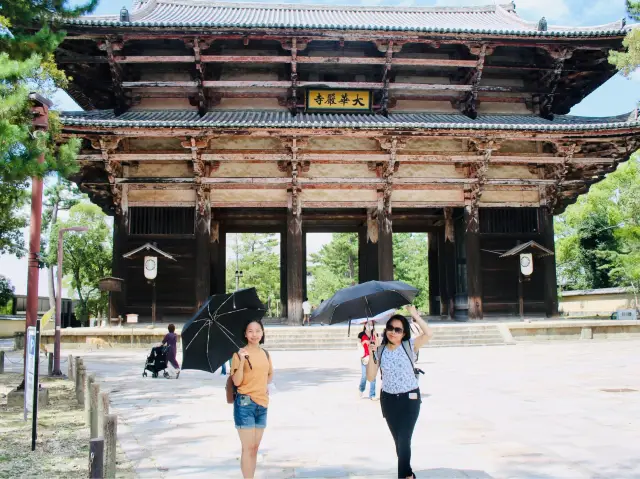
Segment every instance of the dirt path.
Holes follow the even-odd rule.
[[[0,460],[0,477],[11,477],[81,478],[87,477],[89,448],[89,429],[84,420],[84,409],[77,404],[73,382],[66,380],[52,380],[46,377],[41,377],[41,384],[49,389],[49,406],[40,410],[38,417],[38,435],[35,452],[31,452],[31,419],[24,421],[22,408],[7,408],[7,393],[21,381],[21,375],[16,373],[0,374]],[[118,454],[117,477],[130,478],[135,477],[133,469],[119,449]]]

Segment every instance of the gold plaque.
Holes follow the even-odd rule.
[[[327,112],[370,112],[372,108],[372,98],[371,91],[367,90],[342,90],[320,89],[308,89],[306,97],[306,111]]]

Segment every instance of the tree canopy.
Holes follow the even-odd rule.
[[[24,254],[24,246],[20,229],[25,226],[25,220],[20,210],[27,200],[24,191],[29,177],[41,177],[51,171],[59,171],[64,177],[76,168],[75,158],[81,142],[76,138],[65,143],[59,142],[60,122],[55,112],[50,113],[49,132],[45,135],[32,135],[32,120],[28,95],[30,91],[36,91],[48,97],[56,88],[66,86],[67,78],[56,66],[53,57],[53,52],[64,37],[65,32],[56,28],[54,24],[64,17],[73,17],[91,12],[97,5],[98,0],[91,0],[80,6],[70,7],[67,0],[36,2],[20,0],[3,1],[0,11],[0,180],[2,186],[0,208],[0,253]],[[39,165],[38,158],[43,153],[46,161]]]
[[[63,274],[67,283],[77,297],[78,303],[76,314],[81,321],[86,323],[90,315],[97,317],[106,313],[108,300],[107,295],[99,291],[98,284],[100,279],[110,275],[111,271],[112,251],[112,238],[111,229],[106,220],[106,216],[97,205],[81,202],[72,207],[69,211],[69,217],[66,221],[59,220],[52,230],[50,254],[46,261],[54,265],[57,261],[57,234],[59,229],[75,226],[83,226],[89,229],[85,232],[67,232],[63,239]]]
[[[609,61],[613,64],[627,77],[636,70],[640,64],[640,30],[636,28],[632,28],[627,34],[623,42],[626,51],[620,52],[612,50],[609,56]],[[635,21],[640,21],[640,1],[626,0],[626,4],[628,16]]]
[[[559,283],[565,289],[586,289],[618,286],[629,287],[637,292],[640,285],[640,161],[637,153],[626,163],[610,174],[601,182],[591,187],[589,193],[583,196],[562,215],[556,218],[556,243]]]

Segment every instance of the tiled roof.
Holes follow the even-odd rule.
[[[478,7],[371,7],[324,5],[280,5],[241,3],[221,3],[199,0],[142,0],[134,2],[129,22],[120,22],[120,15],[100,16],[89,16],[67,20],[66,23],[99,26],[142,27],[230,28],[275,28],[428,32],[441,33],[471,33],[532,36],[589,36],[622,35],[626,32],[623,21],[592,27],[569,27],[549,25],[545,31],[539,31],[538,22],[528,22],[517,16],[514,3]]]
[[[165,110],[159,111],[145,110],[129,111],[117,117],[111,109],[74,112],[62,112],[61,117],[62,123],[67,126],[125,127],[136,128],[219,128],[223,127],[240,128],[346,128],[369,129],[467,129],[490,130],[566,131],[639,128],[640,124],[635,114],[612,117],[585,117],[557,115],[553,120],[547,120],[535,115],[511,114],[479,114],[475,120],[461,114],[451,113],[401,113],[391,114],[387,117],[371,114],[315,114],[301,113],[295,116],[287,111],[244,111],[228,110],[211,111],[201,117],[194,111]]]

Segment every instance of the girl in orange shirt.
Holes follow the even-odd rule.
[[[258,451],[267,423],[267,413],[269,400],[268,391],[268,384],[272,381],[273,369],[269,353],[260,346],[264,343],[264,327],[260,321],[253,321],[248,323],[245,329],[245,338],[246,346],[233,356],[231,370],[233,383],[238,388],[234,403],[234,421],[242,444],[241,465],[242,474],[245,479],[252,479],[255,473]]]

